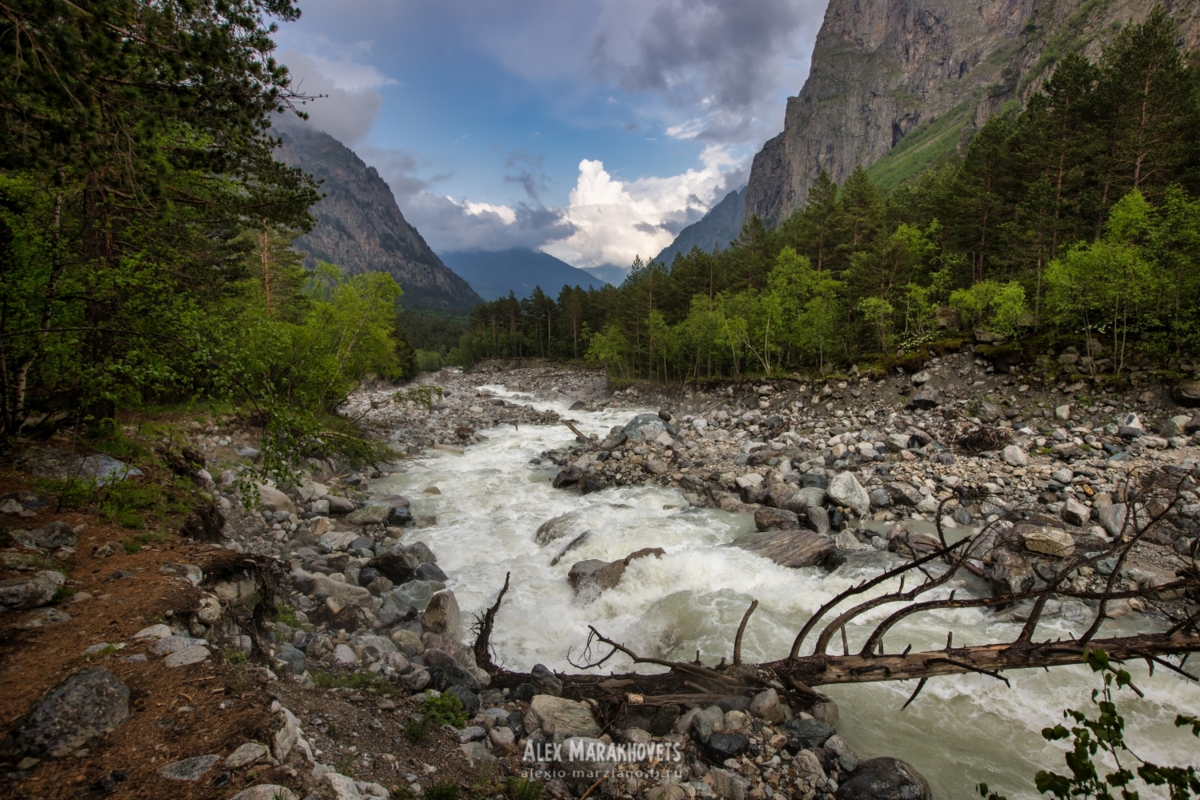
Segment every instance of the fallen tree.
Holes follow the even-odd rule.
[[[1166,524],[1182,501],[1182,491],[1197,485],[1191,475],[1159,471],[1131,481],[1119,493],[1126,498],[1115,535],[1107,542],[1081,533],[1059,557],[1042,559],[1026,574],[1013,567],[1025,536],[1061,523],[1043,518],[1030,508],[1015,508],[992,520],[972,535],[950,542],[942,521],[946,500],[938,510],[937,536],[894,531],[895,548],[910,559],[839,593],[803,623],[785,659],[746,665],[741,658],[741,638],[759,602],[753,601],[738,627],[730,660],[709,666],[696,659],[690,662],[645,657],[592,627],[581,654],[570,662],[581,672],[562,676],[565,696],[594,699],[604,724],[612,724],[632,706],[703,705],[724,697],[775,688],[796,708],[808,710],[827,699],[815,687],[831,684],[917,680],[910,704],[930,678],[975,672],[1006,682],[1005,670],[1082,664],[1088,652],[1103,649],[1114,663],[1140,659],[1197,681],[1182,665],[1188,653],[1200,651],[1200,539],[1193,538],[1188,553],[1170,552],[1175,573],[1162,581],[1121,588],[1122,574],[1138,547],[1152,547],[1149,537]],[[900,623],[918,614],[947,609],[1004,609],[1021,604],[1029,610],[1024,625],[1014,640],[955,647],[951,630],[943,649],[913,652],[911,645],[889,652],[884,641]],[[1094,611],[1084,632],[1072,638],[1035,641],[1039,624],[1051,601],[1083,602]],[[1114,603],[1136,598],[1154,610],[1162,630],[1118,637],[1096,638]],[[530,675],[506,670],[495,663],[489,639],[508,585],[507,579],[496,601],[477,622],[476,659],[498,686],[515,686],[530,680]],[[885,606],[894,609],[851,651],[847,629],[869,612]],[[591,672],[618,658],[658,671],[601,675]],[[991,590],[961,595],[949,586],[971,580]],[[1080,585],[1084,575],[1106,575],[1099,590]],[[829,652],[835,642],[842,646],[840,655]],[[811,652],[803,653],[815,633]]]

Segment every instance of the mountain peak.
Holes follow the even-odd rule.
[[[460,314],[467,313],[482,300],[462,278],[449,269],[430,248],[418,231],[405,220],[389,187],[375,168],[367,165],[353,151],[329,135],[304,124],[287,122],[275,125],[274,132],[283,140],[276,156],[285,164],[302,168],[321,181],[325,196],[311,211],[318,222],[311,232],[297,239],[294,246],[307,252],[305,263],[311,268],[320,259],[337,265],[349,274],[373,271],[390,273],[404,290],[403,304],[406,308],[436,310]]]

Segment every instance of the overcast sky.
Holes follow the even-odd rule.
[[[635,256],[652,257],[729,191],[745,184],[753,154],[782,127],[786,96],[798,94],[807,73],[812,44],[824,12],[825,0],[299,0],[303,18],[279,30],[279,54],[304,92],[328,96],[308,105],[312,123],[347,144],[387,179],[402,211],[437,251],[530,247],[544,250],[576,266],[629,265]]]

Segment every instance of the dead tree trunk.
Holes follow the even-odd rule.
[[[786,659],[754,665],[742,664],[739,644],[757,600],[742,619],[735,640],[732,662],[708,666],[699,661],[685,662],[644,657],[592,628],[579,659],[570,661],[581,673],[562,676],[566,696],[591,698],[609,707],[604,717],[625,706],[704,705],[723,697],[774,688],[787,695],[796,708],[805,709],[826,698],[813,688],[830,684],[918,680],[911,703],[929,678],[974,672],[1006,681],[1003,671],[1083,663],[1086,652],[1102,648],[1114,662],[1142,659],[1193,679],[1197,678],[1166,658],[1200,651],[1200,539],[1194,540],[1189,555],[1179,555],[1175,577],[1152,586],[1120,590],[1117,580],[1135,547],[1160,526],[1179,502],[1182,489],[1196,486],[1192,478],[1155,473],[1124,489],[1128,502],[1122,529],[1106,546],[1037,565],[1032,585],[1020,591],[994,589],[990,596],[957,596],[957,590],[931,600],[923,597],[965,574],[995,578],[997,567],[1010,563],[1012,548],[1020,546],[1021,527],[1042,523],[1026,509],[1016,509],[969,537],[949,545],[939,521],[937,538],[910,536],[903,541],[912,559],[842,592],[805,620]],[[1000,609],[1018,603],[1030,603],[1029,617],[1015,640],[954,648],[952,631],[943,650],[885,652],[885,638],[900,622],[915,615],[941,609],[982,608]],[[1095,638],[1112,602],[1138,597],[1156,606],[1163,615],[1166,630],[1112,638]],[[1094,604],[1094,617],[1078,639],[1034,641],[1039,620],[1051,599],[1072,599]],[[495,666],[488,641],[504,590],[479,623],[475,651],[478,663],[492,675],[495,686],[516,686],[529,677]],[[846,628],[867,612],[885,606],[896,609],[871,629],[858,651],[851,653]],[[666,672],[601,675],[586,673],[622,656],[636,666],[666,668]],[[1094,569],[1102,561],[1112,568],[1101,592],[1078,589],[1075,579],[1083,569]],[[809,655],[800,655],[808,639],[823,623]],[[842,646],[841,655],[827,652],[836,636]],[[916,576],[916,583],[906,590],[907,578]]]

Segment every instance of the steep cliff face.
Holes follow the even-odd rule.
[[[888,188],[949,154],[1009,101],[1023,102],[1049,73],[1062,53],[1080,50],[1095,58],[1102,44],[1124,24],[1142,21],[1154,6],[1152,0],[831,0],[815,44],[810,73],[799,96],[788,98],[783,132],[767,142],[754,159],[745,206],[745,219],[755,214],[769,225],[777,224],[801,206],[822,169],[840,185],[858,165],[879,165],[871,174]],[[1194,0],[1164,0],[1163,5],[1180,23],[1186,47],[1200,46],[1200,4]]]
[[[299,124],[287,123],[274,129],[283,141],[277,157],[284,163],[302,168],[324,182],[320,190],[327,196],[312,209],[318,223],[310,233],[296,240],[296,248],[307,252],[306,264],[311,267],[320,259],[339,266],[348,274],[374,271],[390,273],[404,290],[403,305],[408,308],[465,313],[482,301],[465,280],[450,270],[429,247],[420,234],[404,219],[387,184],[373,167],[368,167],[355,153],[327,134]]]

